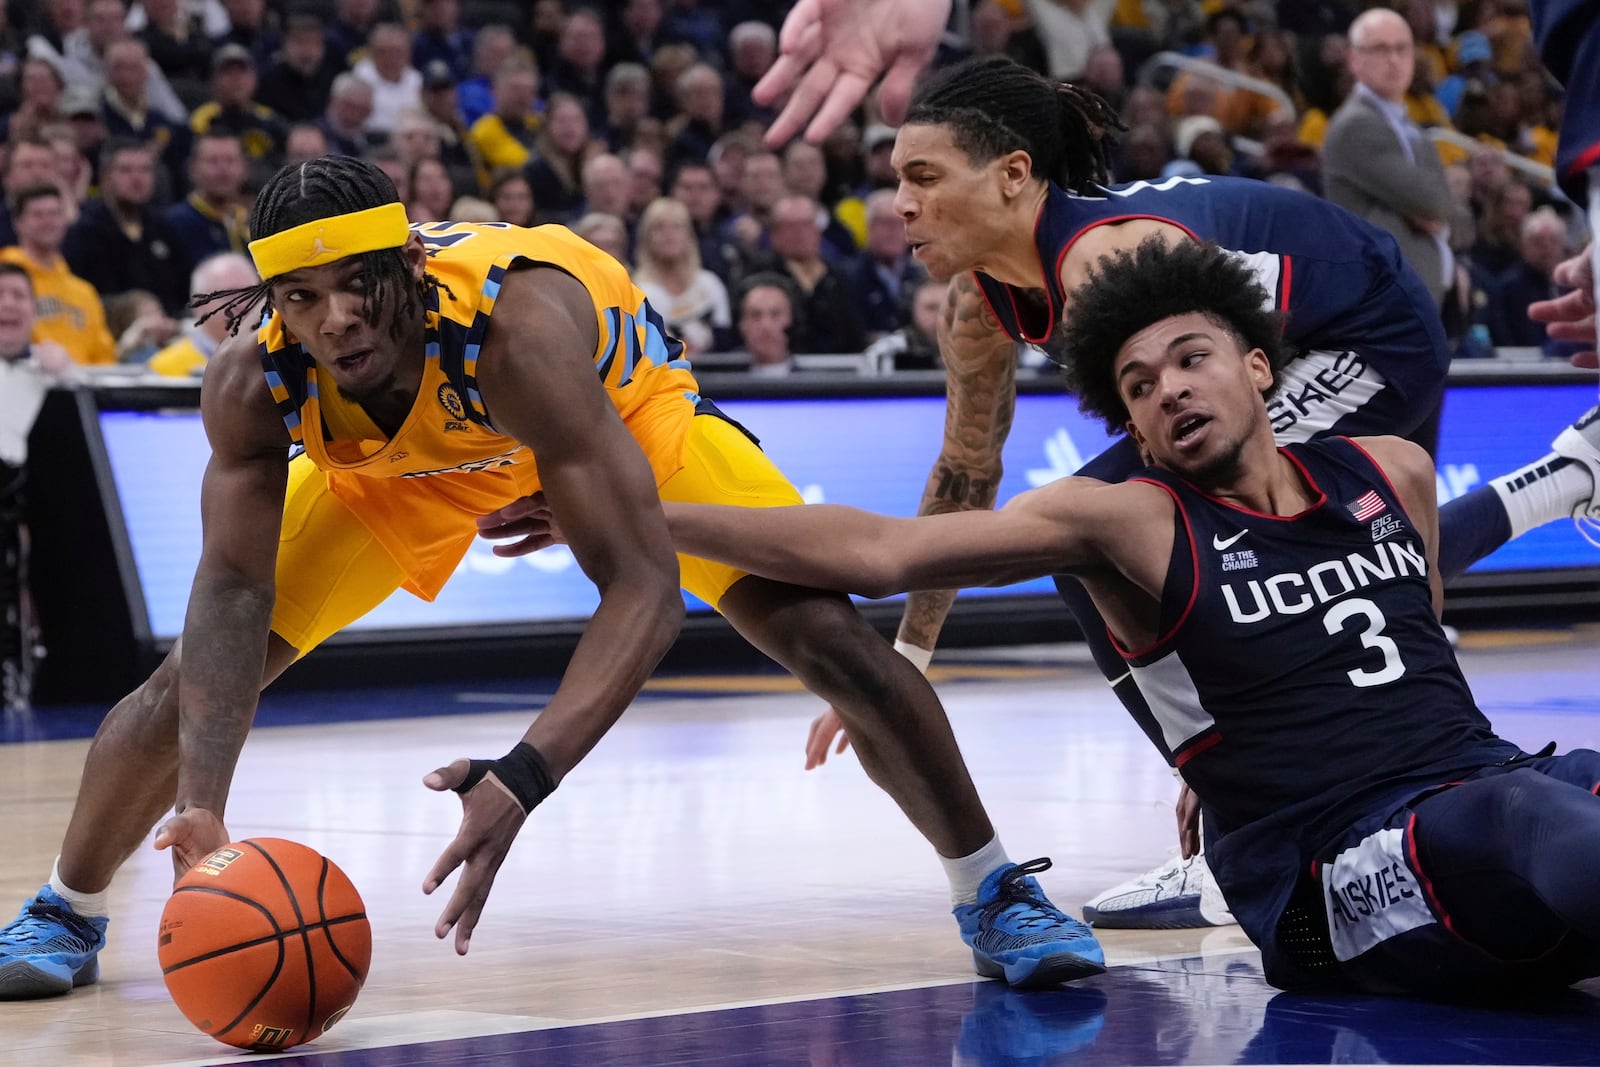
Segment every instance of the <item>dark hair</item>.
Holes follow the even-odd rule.
[[[1034,175],[1081,194],[1110,181],[1108,158],[1115,141],[1115,132],[1127,128],[1105,100],[1089,89],[1049,79],[1003,56],[968,59],[934,74],[915,94],[904,124],[942,125],[950,128],[955,144],[977,165],[1019,149],[1031,155]]]
[[[25,268],[19,264],[12,262],[0,262],[0,278],[11,276],[22,278],[31,292],[33,288],[31,276]]]
[[[376,165],[354,157],[329,155],[281,168],[269,179],[255,199],[249,222],[250,233],[257,239],[279,233],[309,222],[399,202],[398,194],[391,179]],[[358,253],[365,299],[363,313],[368,324],[375,327],[390,300],[398,301],[396,315],[389,329],[395,339],[401,336],[403,319],[421,306],[427,291],[439,283],[427,274],[420,282],[412,278],[402,247]],[[264,279],[253,286],[195,295],[191,301],[192,308],[220,299],[225,301],[197,321],[203,322],[213,314],[223,313],[230,333],[236,332],[241,322],[260,305],[262,312],[272,311],[271,288],[274,279]]]
[[[501,222],[510,222],[514,225],[536,226],[539,221],[539,208],[532,184],[523,169],[518,168],[505,168],[493,179],[484,197],[499,210],[497,200],[502,191],[510,184],[520,181],[528,190],[530,206],[528,218],[524,221],[517,221],[501,218]]]
[[[414,200],[416,179],[419,170],[423,165],[433,164],[439,166],[444,172],[451,184],[453,201],[455,194],[455,185],[454,176],[450,174],[449,168],[438,156],[422,156],[412,162],[407,170],[407,177],[408,187],[411,191]]]
[[[1247,266],[1211,242],[1184,241],[1172,248],[1159,235],[1147,238],[1132,252],[1124,250],[1100,258],[1088,281],[1072,293],[1070,312],[1061,334],[1066,380],[1084,412],[1102,419],[1113,432],[1122,430],[1130,418],[1114,377],[1115,360],[1123,345],[1136,334],[1157,322],[1187,313],[1200,313],[1236,340],[1245,351],[1258,348],[1267,355],[1272,371],[1272,383],[1265,395],[1275,392],[1288,353],[1281,339],[1281,316],[1266,309],[1269,298]]]
[[[13,216],[20,216],[31,202],[45,198],[54,198],[64,201],[65,197],[59,186],[48,183],[38,183],[24,186],[12,195],[10,209]]]
[[[804,332],[805,315],[804,300],[798,285],[789,275],[775,271],[758,271],[747,275],[738,282],[734,294],[734,317],[736,321],[742,317],[745,303],[752,291],[759,288],[774,288],[784,293],[790,307],[791,321],[789,332],[791,337],[801,336]]]
[[[690,171],[705,171],[715,182],[715,171],[711,164],[703,160],[691,157],[682,160],[675,164],[665,182],[666,188],[671,189],[684,173]]]
[[[219,127],[211,127],[204,132],[193,135],[189,157],[192,160],[200,143],[204,141],[220,141],[231,142],[239,146],[243,151],[243,140],[238,134]]]
[[[129,152],[142,152],[154,159],[156,155],[153,145],[149,142],[126,136],[114,136],[105,141],[98,152],[98,166],[101,174],[110,169],[117,156]]]

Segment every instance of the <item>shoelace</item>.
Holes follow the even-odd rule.
[[[996,898],[983,908],[993,916],[1016,905],[1023,905],[1027,910],[1016,918],[1021,928],[1076,922],[1041,896],[1036,895],[1024,882],[1027,877],[1050,869],[1053,864],[1049,858],[1041,858],[1018,864],[1000,876]]]
[[[43,944],[56,937],[58,928],[63,926],[87,947],[95,940],[92,926],[83,918],[68,910],[41,900],[36,899],[24,907],[24,912],[6,931],[16,943],[27,945]]]

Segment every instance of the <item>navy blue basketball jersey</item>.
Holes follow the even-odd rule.
[[[1177,505],[1178,525],[1165,592],[1163,637],[1150,649],[1123,651],[1183,773],[1223,832],[1309,802],[1329,813],[1370,786],[1397,780],[1493,737],[1488,721],[1479,711],[1432,609],[1425,545],[1383,472],[1359,446],[1343,437],[1284,447],[1315,495],[1313,504],[1295,517],[1265,516],[1213,498],[1173,474],[1152,468],[1139,477],[1167,489]]]
[[[1161,637],[1147,649],[1122,650],[1185,778],[1202,801],[1207,861],[1238,922],[1259,948],[1269,981],[1284,988],[1316,979],[1329,956],[1327,922],[1295,895],[1321,900],[1310,877],[1313,862],[1356,827],[1381,822],[1398,808],[1433,789],[1519,757],[1519,747],[1495,736],[1479,711],[1432,609],[1425,544],[1383,472],[1362,448],[1347,438],[1331,436],[1282,448],[1314,494],[1312,504],[1294,517],[1257,514],[1209,496],[1172,473],[1151,467],[1138,476],[1165,489],[1177,505],[1173,552],[1163,591]]]
[[[1034,231],[1048,307],[1019,298],[1019,291],[978,271],[976,279],[1003,328],[1018,342],[1046,344],[1062,317],[1066,301],[1060,282],[1060,265],[1076,239],[1098,225],[1148,218],[1179,226],[1195,239],[1210,241],[1237,254],[1251,267],[1273,307],[1285,316],[1285,339],[1294,350],[1351,351],[1356,362],[1334,370],[1326,386],[1332,390],[1362,376],[1360,361],[1370,361],[1381,379],[1409,400],[1436,396],[1452,355],[1436,307],[1422,282],[1404,262],[1391,236],[1331,203],[1308,194],[1245,178],[1185,176],[1107,187],[1095,195],[1072,194],[1051,183]]]

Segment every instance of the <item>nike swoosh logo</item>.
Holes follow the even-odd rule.
[[[1223,539],[1214,534],[1213,539],[1213,547],[1217,550],[1224,550],[1228,548],[1245,536],[1248,530],[1242,530],[1228,539]]]

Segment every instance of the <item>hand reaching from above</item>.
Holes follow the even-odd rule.
[[[885,121],[897,126],[903,119],[916,76],[931,62],[949,15],[950,0],[799,0],[785,18],[779,41],[780,56],[753,89],[752,96],[758,104],[771,104],[787,93],[791,94],[765,136],[768,144],[776,147],[788,142],[806,123],[805,139],[818,144],[843,121],[881,77],[879,101]]]

